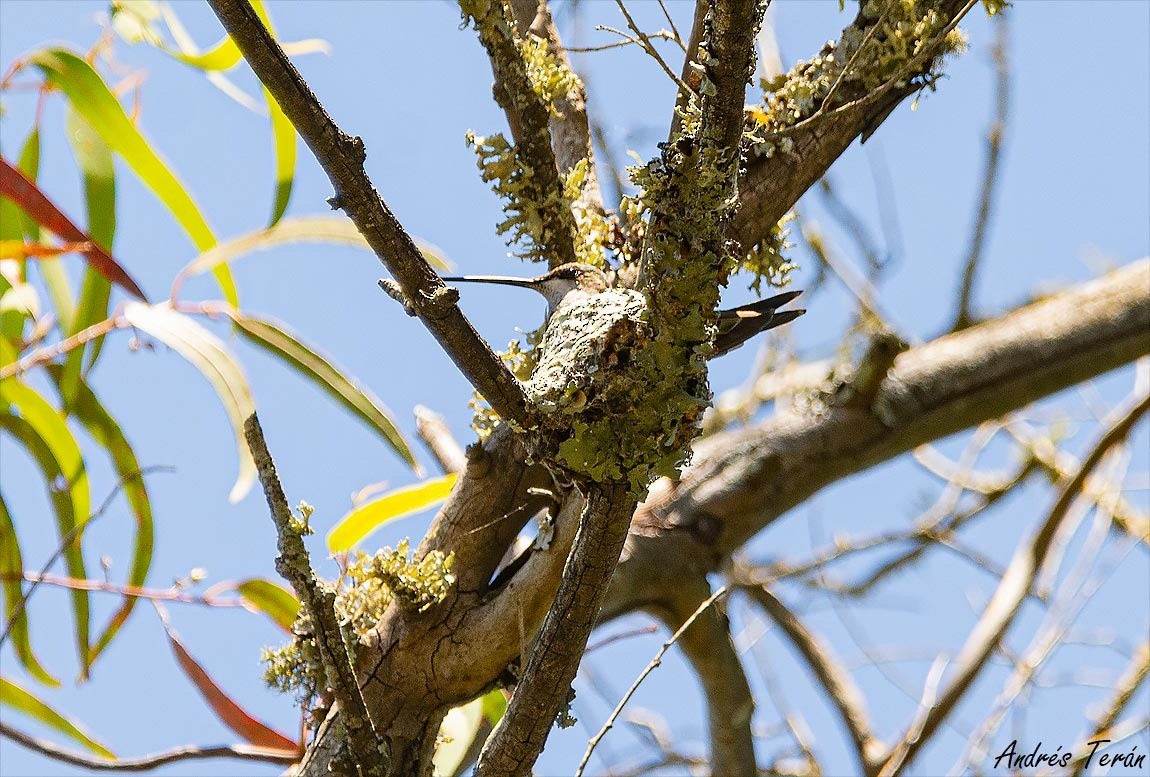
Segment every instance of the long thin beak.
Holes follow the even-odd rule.
[[[450,282],[465,282],[486,283],[521,287],[531,289],[535,288],[533,282],[527,279],[505,276],[496,276],[474,275],[472,276],[443,276],[442,280]]]

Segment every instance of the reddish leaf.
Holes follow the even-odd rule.
[[[236,734],[252,745],[295,753],[300,751],[299,744],[253,717],[222,690],[180,642],[168,623],[165,613],[161,610],[161,618],[169,641],[180,667],[196,687],[220,720]]]
[[[63,214],[39,188],[16,168],[0,157],[0,193],[16,204],[40,225],[66,240],[78,243],[87,242],[92,245],[84,253],[90,266],[110,281],[117,284],[136,297],[146,301],[144,293],[126,271],[102,248]]]

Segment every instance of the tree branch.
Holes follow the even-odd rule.
[[[515,39],[515,26],[503,0],[459,0],[464,15],[472,18],[482,44],[488,53],[495,81],[494,97],[508,117],[519,161],[531,171],[526,184],[530,190],[522,195],[536,205],[543,224],[539,248],[552,267],[577,261],[575,247],[577,236],[573,215],[563,200],[563,182],[552,144],[550,125],[551,109],[533,89],[524,60]]]
[[[995,97],[996,113],[987,135],[986,161],[978,209],[960,287],[958,306],[954,326],[956,330],[969,326],[974,320],[974,314],[972,310],[974,285],[987,236],[989,223],[993,208],[994,195],[999,183],[998,172],[1002,154],[1003,139],[1006,131],[1010,97],[1010,72],[1008,64],[1008,16],[1002,12],[997,19],[997,32],[993,54],[997,77]]]
[[[265,441],[257,416],[253,413],[245,422],[244,431],[277,533],[278,554],[276,560],[276,571],[292,585],[297,597],[310,616],[314,637],[334,696],[339,705],[348,748],[357,768],[367,775],[386,775],[390,767],[390,756],[384,751],[364,702],[334,607],[335,597],[332,591],[321,587],[315,575],[303,538],[306,526],[293,516]]]
[[[107,759],[97,758],[58,746],[20,731],[0,721],[0,735],[42,755],[84,769],[99,771],[148,771],[173,762],[217,758],[228,758],[291,765],[299,759],[299,753],[242,745],[206,746],[184,746],[135,758]]]
[[[544,744],[556,717],[568,701],[569,690],[623,546],[635,502],[626,485],[592,485],[578,533],[564,569],[562,582],[504,716],[496,727],[479,759],[475,772],[476,777],[493,777],[497,775],[527,775]]]
[[[953,677],[923,717],[919,731],[913,737],[909,733],[892,752],[881,773],[894,777],[902,772],[939,729],[950,713],[968,691],[1011,624],[1038,577],[1060,527],[1072,504],[1079,496],[1087,479],[1109,451],[1128,436],[1137,422],[1150,410],[1150,393],[1138,398],[1105,432],[1094,446],[1076,474],[1064,482],[1054,504],[1032,539],[1017,551],[998,587],[956,659]]]
[[[337,192],[332,204],[345,210],[377,256],[392,273],[417,314],[465,376],[501,416],[530,427],[529,403],[519,383],[457,308],[458,291],[444,285],[377,192],[362,166],[366,156],[363,141],[342,133],[246,0],[207,0],[261,82],[269,90],[324,169]]]
[[[901,101],[921,88],[921,84],[913,83],[914,77],[930,72],[938,63],[934,56],[925,57],[900,85],[896,86],[879,100],[859,100],[857,90],[846,79],[835,91],[832,104],[820,106],[820,110],[835,112],[833,120],[812,122],[787,135],[792,145],[790,152],[749,160],[739,185],[740,207],[732,222],[730,232],[747,248],[767,239],[778,222],[858,136],[872,133]],[[943,0],[938,10],[948,22],[955,22],[969,7],[965,0]],[[865,21],[861,14],[852,26],[858,26]]]
[[[740,589],[761,607],[803,657],[814,675],[826,692],[828,700],[834,705],[843,724],[851,737],[862,772],[868,775],[875,774],[883,748],[881,741],[875,738],[871,730],[870,717],[865,705],[865,698],[851,676],[832,653],[768,587],[766,583],[751,578],[745,571],[737,570],[735,576]]]

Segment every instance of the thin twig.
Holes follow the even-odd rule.
[[[1136,399],[1128,410],[1109,427],[1094,446],[1075,475],[1065,481],[1054,504],[1032,539],[1018,550],[1001,582],[957,657],[955,675],[939,698],[924,716],[920,731],[909,730],[901,742],[892,749],[883,771],[890,777],[895,777],[912,762],[916,754],[931,738],[969,689],[1011,624],[1041,571],[1059,528],[1075,500],[1079,497],[1088,478],[1107,453],[1130,434],[1134,426],[1150,408],[1150,393]]]
[[[654,657],[636,679],[595,736],[591,739],[576,771],[575,777],[581,777],[595,748],[615,723],[623,709],[646,677],[660,665],[663,657],[670,648],[695,621],[701,615],[720,598],[728,594],[730,590],[730,586],[723,586],[700,604],[695,610],[659,649]]]
[[[20,731],[0,720],[0,735],[44,756],[85,769],[103,771],[147,771],[175,762],[216,758],[227,758],[290,765],[299,760],[299,753],[245,745],[205,746],[184,746],[135,758],[111,759],[96,758],[58,746]]]
[[[626,21],[628,26],[639,40],[646,53],[654,59],[668,76],[678,87],[681,93],[694,94],[694,90],[672,70],[650,41],[650,36],[641,29],[636,23],[622,0],[615,0],[616,4]]]
[[[1004,134],[1006,130],[1010,98],[1010,73],[1007,56],[1008,50],[1008,13],[998,14],[997,33],[993,53],[997,75],[995,96],[996,114],[987,135],[986,160],[978,209],[961,283],[957,310],[953,330],[963,329],[973,323],[972,302],[974,286],[987,236],[994,198],[1000,180],[999,171]]]
[[[1113,732],[1119,716],[1150,673],[1150,642],[1143,642],[1127,669],[1114,685],[1114,693],[1102,712],[1094,722],[1092,734],[1081,741],[1088,742],[1106,739],[1113,739]],[[1077,760],[1071,774],[1075,777],[1083,774],[1086,764],[1086,760]]]
[[[131,481],[142,479],[143,475],[161,471],[174,472],[173,466],[153,465],[125,474],[117,483],[104,501],[92,515],[72,528],[61,540],[54,552],[43,565],[39,573],[12,609],[3,631],[0,635],[0,647],[7,640],[16,622],[26,610],[27,603],[50,569],[66,550],[90,525],[107,511],[116,495]]]
[[[882,745],[873,735],[864,695],[837,658],[764,583],[754,579],[744,569],[736,572],[739,588],[762,608],[804,658],[815,677],[827,692],[827,697],[834,705],[854,744],[856,756],[864,773],[873,774]]]

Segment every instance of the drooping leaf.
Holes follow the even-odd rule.
[[[216,86],[247,107],[250,100],[220,73],[235,67],[241,60],[241,54],[230,37],[226,37],[206,52],[200,52],[170,6],[165,5],[113,2],[113,21],[120,17],[125,39],[149,43],[185,64],[204,71]],[[271,123],[276,162],[273,204],[269,226],[274,226],[285,214],[293,186],[297,149],[297,140],[294,127],[265,87],[263,93]],[[325,41],[302,41],[291,46],[295,53],[327,50]],[[157,28],[160,19],[164,20],[179,50],[168,48]],[[253,7],[274,38],[275,34],[270,17],[262,3],[256,0]]]
[[[372,393],[348,377],[313,347],[304,343],[277,322],[247,314],[235,312],[230,315],[240,331],[247,339],[291,366],[322,389],[382,436],[396,453],[414,468],[418,467],[410,447],[381,403]]]
[[[341,245],[371,250],[367,242],[349,219],[329,216],[309,216],[284,219],[275,226],[247,234],[225,242],[199,256],[180,271],[173,285],[173,297],[177,294],[180,286],[186,278],[211,270],[226,262],[236,260],[248,254],[288,244],[311,243]],[[442,270],[451,270],[452,266],[439,249],[429,243],[417,242],[424,257],[432,266]]]
[[[58,321],[65,323],[71,320],[75,304],[69,280],[59,259],[51,255],[47,255],[36,263],[43,278],[53,304],[55,313]],[[32,129],[24,143],[16,166],[29,180],[35,183],[38,179],[41,154],[41,136],[38,126]],[[39,242],[42,238],[41,226],[28,212],[21,212],[22,232],[26,239]]]
[[[197,689],[222,723],[250,744],[294,753],[299,751],[299,745],[291,739],[253,717],[228,695],[190,654],[171,628],[165,615],[161,609],[161,617],[167,638],[179,665],[184,673]]]
[[[13,649],[20,663],[29,674],[44,685],[57,688],[60,684],[40,663],[33,652],[30,640],[27,612],[23,605],[23,587],[21,582],[24,571],[22,556],[14,525],[2,496],[0,496],[0,576],[3,580],[5,628],[12,642]]]
[[[327,536],[328,548],[334,553],[347,552],[372,532],[388,522],[413,515],[442,503],[450,492],[457,478],[456,473],[443,476],[391,491],[357,507],[340,519]]]
[[[0,676],[0,705],[9,707],[28,715],[99,756],[109,759],[115,759],[115,754],[84,731],[80,725],[66,718],[46,703],[12,681]]]
[[[81,548],[82,530],[77,530],[90,518],[91,502],[86,468],[77,442],[57,411],[33,389],[13,379],[0,380],[0,398],[19,413],[19,417],[7,412],[0,414],[0,424],[24,445],[43,473],[56,516],[59,534],[69,575],[82,580],[87,577]],[[72,590],[71,597],[76,628],[75,635],[82,677],[86,677],[89,651],[90,617],[88,591]]]
[[[67,122],[68,136],[83,179],[89,234],[107,252],[112,253],[116,224],[115,198],[116,194],[114,163],[111,149],[76,110],[69,109]],[[102,275],[87,269],[84,275],[77,311],[65,333],[70,336],[107,317],[111,286]],[[88,344],[69,352],[66,358],[64,375],[60,384],[66,407],[70,406],[79,382],[86,355],[89,370],[98,356],[104,339],[100,336]]]
[[[246,377],[231,353],[219,339],[190,318],[164,305],[149,306],[141,303],[129,302],[124,306],[124,318],[132,325],[146,332],[175,350],[197,368],[212,385],[224,405],[235,434],[239,459],[239,474],[229,496],[231,502],[239,501],[248,493],[256,477],[255,466],[245,440],[243,429],[244,422],[256,410]]]
[[[437,746],[433,758],[435,773],[442,775],[454,775],[462,764],[483,720],[483,697],[479,697],[466,704],[449,710],[442,722],[439,730],[440,742]]]
[[[154,526],[150,500],[137,458],[116,420],[106,410],[88,385],[81,380],[76,386],[71,409],[75,417],[87,430],[92,437],[108,453],[136,523],[133,550],[127,581],[130,586],[141,587],[145,585],[152,560],[154,537]],[[91,665],[114,638],[138,602],[137,597],[125,596],[120,606],[112,615],[90,650],[89,661]],[[62,395],[66,369],[58,365],[50,365],[47,370],[56,382],[58,389]]]
[[[120,155],[136,174],[153,192],[178,221],[201,252],[216,246],[217,241],[195,202],[127,116],[122,106],[95,70],[82,57],[62,47],[36,51],[29,59],[42,70],[49,81],[66,95],[73,108],[85,119],[111,149]],[[221,265],[214,271],[226,299],[232,304],[238,306],[237,292],[228,267]]]
[[[67,218],[36,185],[0,156],[0,193],[12,200],[39,224],[67,240],[75,242],[87,242],[92,245],[84,254],[89,265],[110,280],[140,299],[145,299],[143,292],[127,272],[102,248]]]
[[[291,634],[291,628],[298,615],[300,604],[293,594],[281,586],[263,578],[253,578],[238,583],[235,588],[250,606],[266,615],[287,633]]]

